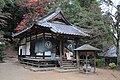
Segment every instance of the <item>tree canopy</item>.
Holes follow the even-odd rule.
[[[7,23],[7,27],[2,28],[3,31],[5,31],[5,37],[11,38],[11,32],[18,31],[19,31],[25,28],[30,26],[31,25],[30,23],[34,22],[35,18],[45,15],[47,12],[47,8],[45,7],[49,4],[47,3],[53,3],[54,0],[2,0],[5,1],[0,3],[5,3],[3,7],[1,6],[0,8],[2,9],[1,12],[4,13],[10,13],[12,18],[12,20],[8,20],[6,21],[10,23]],[[8,2],[11,1],[13,2]]]
[[[112,39],[110,31],[111,30],[109,23],[105,20],[107,20],[105,15],[102,15],[101,8],[100,10],[99,3],[95,0],[76,0],[72,1],[68,0],[60,1],[62,0],[57,0],[57,2],[53,5],[51,7],[50,11],[54,10],[59,5],[60,8],[61,6],[63,13],[64,13],[66,18],[73,24],[78,26],[91,35],[91,38],[88,40],[87,40],[89,44],[91,44],[100,48],[104,49],[110,45],[112,44]]]
[[[115,7],[113,8],[117,10],[116,11],[115,14],[112,14],[112,12],[108,10],[109,11],[105,12],[106,16],[107,14],[109,18],[107,18],[110,23],[111,27],[112,25],[112,30],[111,31],[113,39],[114,37],[113,41],[114,39],[114,44],[116,47],[117,61],[118,69],[120,69],[120,44],[119,46],[120,40],[120,5],[118,5],[120,4],[116,5],[110,0],[100,0],[105,3],[104,4],[108,5],[106,6],[109,7],[110,10],[110,6]]]
[[[11,21],[11,22],[7,24],[10,27],[6,27],[1,30],[4,30],[6,34],[9,34],[14,31],[14,28],[17,31],[19,31],[25,28],[30,26],[32,22],[33,23],[35,22],[33,21],[39,17],[43,17],[42,16],[47,14],[47,13],[52,11],[59,6],[62,10],[65,16],[71,23],[80,27],[80,29],[84,30],[86,32],[91,35],[90,39],[86,41],[89,43],[93,45],[102,49],[104,49],[108,47],[108,46],[112,44],[112,35],[110,31],[111,29],[109,21],[107,21],[107,15],[102,15],[101,8],[100,10],[99,3],[95,0],[63,0],[65,1],[59,0],[2,0],[0,3],[4,3],[0,5],[0,8],[2,13],[6,12],[11,13],[12,20],[7,20],[8,22]],[[84,41],[83,39],[82,41]]]

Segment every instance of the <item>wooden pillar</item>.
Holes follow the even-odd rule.
[[[76,56],[77,68],[81,67],[79,65],[79,55],[77,50],[76,55]]]
[[[38,32],[37,28],[35,31],[37,31],[35,33],[36,39],[37,41],[37,33],[38,35],[37,30]]]
[[[76,53],[76,59],[77,67],[78,69],[80,64],[79,63],[79,54],[77,50]],[[78,46],[78,41],[76,41],[76,49]]]
[[[62,65],[62,43],[61,39],[59,44],[60,56],[60,68],[64,67]]]
[[[19,61],[22,57],[22,49],[20,49],[22,38],[20,38],[18,42],[19,50],[18,55],[18,59]],[[20,56],[19,54],[20,52]]]
[[[31,47],[32,43],[31,38],[31,34],[30,37],[30,57],[32,54]]]
[[[86,51],[86,59],[85,64],[86,62],[86,71],[85,71],[87,74],[88,70],[88,55]]]
[[[27,46],[27,36],[25,36],[25,57],[27,53],[26,54]]]
[[[96,60],[95,51],[94,54],[94,73],[96,70]]]
[[[62,40],[62,55],[64,60],[65,58],[64,53],[65,55],[64,50],[64,44]]]
[[[43,48],[45,49],[45,33],[43,31]],[[45,59],[45,50],[43,52],[43,59]]]

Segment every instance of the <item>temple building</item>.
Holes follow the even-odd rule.
[[[89,35],[79,29],[78,26],[76,26],[68,22],[66,18],[64,16],[60,8],[56,8],[56,10],[51,13],[47,15],[42,18],[36,20],[33,25],[19,32],[13,33],[12,36],[19,39],[19,50],[18,54],[19,60],[27,61],[31,60],[35,61],[35,59],[36,59],[42,62],[43,60],[44,62],[51,61],[55,61],[59,63],[59,66],[62,66],[63,60],[71,60],[76,58],[76,53],[75,55],[74,49],[78,47],[78,43],[79,39],[88,37]]]

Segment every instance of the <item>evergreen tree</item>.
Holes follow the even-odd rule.
[[[111,32],[114,39],[113,39],[116,47],[117,61],[118,69],[120,69],[120,44],[119,46],[120,40],[120,5],[115,6],[115,4],[110,0],[100,0],[103,2],[108,6],[105,7],[109,7],[110,10],[110,8],[111,6],[115,8],[116,9],[116,13],[114,15],[108,10],[109,11],[105,12],[107,16],[108,14],[109,18],[110,19],[108,19],[111,24],[110,24],[112,27],[112,31]]]
[[[51,7],[50,11],[53,11],[59,4],[59,8],[60,6],[62,10],[65,15],[65,16],[68,20],[69,21],[73,24],[78,26],[84,30],[84,31],[88,30],[87,31],[87,33],[91,35],[90,39],[88,40],[89,44],[91,44],[102,49],[104,49],[110,45],[112,44],[112,39],[111,35],[112,36],[110,32],[111,29],[109,27],[109,23],[106,22],[105,16],[103,16],[101,10],[97,1],[95,0],[68,0],[60,1],[62,0],[57,0],[55,4],[53,5],[51,5]],[[83,29],[86,29],[87,30],[85,30]]]

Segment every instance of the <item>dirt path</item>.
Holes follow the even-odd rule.
[[[56,72],[52,71],[38,72],[33,72],[27,69],[23,68],[24,67],[19,64],[20,63],[15,63],[17,62],[13,60],[12,62],[8,61],[6,62],[8,63],[0,63],[0,80],[120,80],[120,71],[116,71],[101,69],[97,69],[97,73],[93,74],[85,74],[77,72],[61,73]]]

